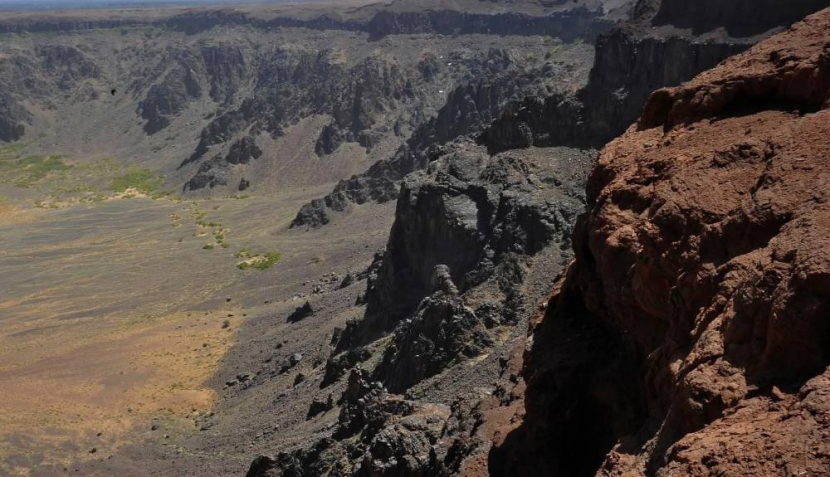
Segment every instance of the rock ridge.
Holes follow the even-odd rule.
[[[828,375],[830,362],[829,283],[824,278],[830,266],[822,245],[828,227],[824,172],[830,157],[827,135],[830,10],[825,10],[680,86],[654,92],[638,124],[604,148],[587,186],[590,211],[577,225],[574,237],[575,258],[533,332],[533,346],[525,356],[526,408],[524,423],[490,455],[491,470],[513,475],[540,468],[569,475],[655,475],[659,476],[823,474],[830,465],[826,437],[830,432]],[[570,416],[558,410],[575,406]]]

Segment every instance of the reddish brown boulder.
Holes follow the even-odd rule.
[[[577,256],[533,335],[533,347],[526,357],[527,409],[524,424],[491,453],[492,471],[516,475],[537,475],[542,471],[562,475],[691,475],[830,476],[830,197],[830,10],[825,10],[677,88],[660,90],[652,96],[639,123],[604,149],[588,185],[590,212],[574,237]]]

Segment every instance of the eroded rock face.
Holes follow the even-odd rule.
[[[63,45],[39,45],[27,54],[4,55],[0,60],[0,82],[5,86],[0,94],[0,141],[11,142],[20,140],[34,117],[25,104],[37,103],[54,95],[69,96],[76,98],[87,94],[92,100],[96,98],[97,92],[87,80],[93,81],[102,78],[101,68],[94,58],[75,47]],[[72,95],[72,89],[84,84],[87,88]],[[46,109],[54,107],[53,103],[44,100]]]
[[[182,51],[175,60],[175,67],[158,83],[151,86],[146,95],[145,99],[140,102],[137,109],[138,114],[147,121],[144,127],[145,132],[149,135],[155,134],[168,126],[171,119],[180,113],[186,108],[189,101],[199,98],[202,93],[202,87],[199,80],[199,72],[204,70],[204,66],[196,56],[186,51]]]
[[[421,476],[454,475],[464,471],[472,454],[484,460],[498,427],[484,423],[483,414],[494,408],[510,422],[510,413],[498,411],[500,404],[519,406],[508,384],[518,381],[518,368],[499,359],[504,350],[524,341],[524,327],[542,296],[570,257],[568,246],[572,223],[585,207],[582,184],[596,153],[566,149],[516,151],[493,156],[472,142],[456,142],[426,170],[406,178],[397,208],[396,219],[385,253],[379,254],[367,273],[367,311],[362,319],[350,322],[332,338],[334,350],[326,365],[322,388],[332,386],[348,374],[348,384],[339,401],[340,417],[332,436],[293,452],[254,462],[251,475],[356,475]],[[446,373],[453,373],[450,395],[436,396]],[[425,384],[434,378],[435,388]]]
[[[743,36],[757,34],[779,26],[783,23],[791,23],[830,5],[827,0],[798,0],[793,2],[783,3],[772,0],[751,1],[741,0],[726,3],[715,0],[688,2],[681,0],[662,0],[655,22],[659,24],[671,24],[681,28],[691,28],[698,32],[710,31],[715,26],[723,26],[730,34]]]
[[[476,357],[493,344],[493,339],[488,333],[484,322],[486,315],[480,316],[472,309],[466,306],[461,299],[449,296],[442,294],[426,298],[420,305],[414,317],[403,324],[396,330],[394,343],[386,349],[383,359],[376,369],[375,376],[384,381],[390,390],[401,392],[422,381],[439,373],[451,364]]]
[[[255,138],[249,136],[245,136],[232,144],[226,157],[225,161],[230,164],[247,164],[253,160],[258,159],[262,154],[262,150],[257,146]]]
[[[227,185],[229,180],[230,172],[228,164],[219,154],[209,160],[202,163],[198,170],[196,175],[187,182],[184,186],[184,190],[197,190],[205,188],[212,188]]]
[[[496,115],[501,104],[518,97],[516,91],[528,91],[550,81],[555,74],[564,75],[564,70],[535,77],[518,67],[525,61],[515,59],[505,50],[497,49],[449,57],[440,64],[426,56],[417,70],[407,68],[390,55],[373,54],[352,65],[342,64],[335,51],[319,51],[301,48],[284,48],[258,61],[261,65],[253,93],[236,108],[217,115],[203,131],[197,148],[182,165],[201,160],[212,147],[221,145],[248,131],[249,137],[265,132],[273,138],[282,137],[284,128],[310,115],[328,115],[333,119],[322,128],[315,144],[315,152],[322,157],[332,154],[345,143],[357,143],[371,151],[387,135],[406,136],[406,131],[417,129],[410,143],[395,154],[394,165],[378,164],[368,173],[340,183],[331,195],[307,204],[298,214],[292,225],[318,226],[329,222],[331,211],[342,211],[352,203],[362,203],[369,200],[384,202],[397,198],[398,182],[406,174],[426,164],[423,150],[436,142],[444,142],[474,130]],[[427,95],[443,94],[442,86],[433,84],[439,74],[447,86],[463,83],[448,98],[447,104],[432,121],[427,121],[428,107]],[[465,71],[464,78],[447,77],[447,63]],[[481,85],[475,86],[470,78],[480,78]],[[494,80],[500,87],[484,87]],[[226,73],[223,77],[235,77]]]
[[[407,174],[424,169],[433,161],[450,151],[454,140],[477,135],[492,121],[498,117],[505,105],[529,95],[541,96],[549,94],[551,89],[566,89],[574,72],[562,64],[548,62],[540,68],[525,70],[504,50],[490,49],[485,56],[471,65],[470,81],[457,86],[449,92],[445,102],[436,115],[417,127],[405,144],[391,157],[375,164],[364,173],[340,182],[330,194],[303,206],[291,226],[317,227],[329,223],[332,213],[341,212],[351,204],[361,204],[371,201],[383,203],[398,198],[399,183]],[[318,149],[328,150],[336,147],[347,138],[340,129],[329,126],[324,129],[317,143]],[[418,65],[423,81],[429,82],[440,67],[436,58],[427,55]]]
[[[694,39],[675,35],[668,38],[644,36],[638,28],[618,28],[599,37],[596,43],[596,56],[588,85],[576,95],[529,96],[506,107],[496,121],[482,133],[481,141],[489,146],[491,152],[534,146],[540,147],[561,146],[600,148],[619,135],[638,118],[650,94],[657,88],[677,85],[714,66],[724,59],[747,49],[751,44],[730,39],[704,42]]]
[[[25,126],[24,122],[28,120],[30,116],[28,112],[9,94],[0,94],[0,140],[7,142],[15,141],[21,138],[25,133]]]
[[[591,211],[575,233],[576,260],[537,328],[525,371],[527,416],[523,425],[492,457],[521,476],[525,463],[572,475],[823,475],[830,466],[827,444],[830,422],[826,407],[830,358],[830,257],[825,250],[830,218],[827,196],[830,160],[830,102],[830,11],[824,11],[679,87],[658,91],[652,96],[638,124],[605,148],[587,186]],[[574,439],[571,433],[581,427],[598,431],[579,448],[569,452],[556,445]],[[576,406],[570,416],[560,410]]]
[[[401,329],[401,336],[425,331],[419,327],[446,326],[446,321],[460,319],[469,326],[484,320],[488,328],[515,321],[518,310],[502,309],[522,282],[522,257],[531,256],[553,243],[567,244],[573,221],[583,208],[579,183],[581,175],[591,160],[592,154],[573,150],[561,150],[559,160],[544,165],[517,155],[506,154],[490,158],[481,148],[467,143],[433,163],[427,171],[407,177],[403,184],[387,249],[375,280],[369,280],[366,316],[362,322],[346,328],[336,349],[344,350],[367,342],[395,328],[403,318],[415,312],[423,299],[437,292],[445,297],[424,306],[408,331]],[[443,313],[448,309],[465,309],[435,281],[436,269],[443,266],[458,293],[462,295],[492,279],[498,284],[505,303],[491,305],[497,308],[491,311],[484,305],[465,320],[456,313]],[[425,333],[437,340],[440,331]],[[499,316],[485,321],[482,315]]]
[[[419,404],[388,393],[379,383],[370,381],[366,372],[359,369],[352,371],[347,388],[343,395],[338,423],[332,437],[319,440],[306,449],[280,453],[276,458],[259,457],[251,464],[247,477],[303,475],[407,476],[426,476],[439,475],[441,466],[434,448],[438,444],[451,410],[445,406]]]

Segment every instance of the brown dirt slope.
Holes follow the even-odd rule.
[[[639,123],[605,148],[587,186],[591,211],[575,232],[576,259],[533,334],[533,346],[525,356],[526,418],[490,456],[491,470],[502,468],[505,475],[535,475],[544,471],[558,471],[556,475],[758,476],[779,475],[817,476],[830,474],[830,204],[830,10],[825,10],[679,87],[661,90],[652,96]]]

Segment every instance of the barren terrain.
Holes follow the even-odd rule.
[[[381,205],[361,210],[338,228],[339,233],[304,234],[287,232],[287,226],[304,194],[198,201],[140,198],[106,200],[92,205],[73,205],[58,210],[5,206],[0,237],[5,247],[0,255],[2,332],[0,339],[0,375],[5,393],[0,412],[2,474],[18,475],[39,468],[60,468],[75,461],[106,459],[155,425],[160,427],[154,434],[169,443],[192,426],[192,417],[211,411],[222,389],[211,382],[224,354],[235,344],[244,320],[257,320],[293,305],[293,296],[308,293],[302,282],[330,272],[365,267],[384,240],[390,218]],[[281,260],[268,270],[239,270],[234,254],[243,249],[281,253]],[[222,224],[229,247],[202,248],[216,239],[193,216],[204,210],[211,222]],[[323,338],[311,333],[301,338],[299,348]]]

